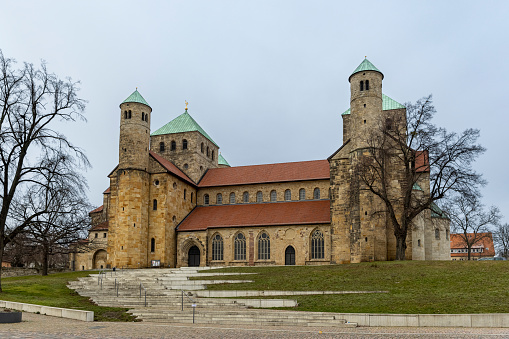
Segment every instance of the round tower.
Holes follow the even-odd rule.
[[[349,79],[351,89],[350,112],[348,119],[348,130],[347,134],[353,143],[354,148],[362,148],[367,146],[367,138],[371,132],[377,130],[383,108],[382,87],[383,74],[367,59],[363,61],[350,76]]]
[[[129,97],[120,104],[121,115],[120,120],[119,164],[119,169],[136,169],[145,171],[148,170],[150,133],[151,107],[136,89]]]

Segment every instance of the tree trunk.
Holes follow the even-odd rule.
[[[43,248],[42,272],[42,276],[47,276],[48,274],[48,270],[49,252],[49,246],[44,245]]]
[[[3,236],[0,236],[0,294],[2,291],[1,281],[2,271],[2,267],[4,251],[4,243]]]
[[[395,234],[397,243],[396,246],[396,260],[405,260],[406,244],[406,235],[399,234]]]

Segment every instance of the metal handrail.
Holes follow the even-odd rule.
[[[193,325],[195,322],[195,315],[196,301],[191,298],[188,294],[188,293],[183,290],[181,290],[182,294],[181,311],[185,310],[184,309],[184,295],[190,300],[192,304],[193,314]]]

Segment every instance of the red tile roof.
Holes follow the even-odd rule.
[[[294,225],[303,224],[323,224],[330,223],[330,200],[315,200],[313,201],[304,201],[273,203],[249,204],[204,206],[198,206],[184,219],[178,227],[178,231],[191,231],[204,230],[208,228],[235,227],[258,226]]]
[[[482,248],[484,249],[482,253],[474,252],[470,255],[475,257],[482,256],[492,257],[495,256],[495,252],[492,234],[490,231],[485,233],[478,233],[476,238],[481,238],[471,248]],[[466,249],[467,247],[464,241],[464,234],[450,234],[450,249]],[[462,253],[451,253],[451,257],[468,257],[467,251]],[[473,237],[473,233],[467,233],[467,238],[472,239]]]
[[[89,214],[100,212],[102,212],[104,207],[102,204],[101,206],[100,206],[97,208],[89,212]]]
[[[196,185],[190,178],[171,162],[165,159],[159,155],[151,151],[150,152],[149,151],[150,155],[151,156],[162,166],[168,171],[181,179],[194,186],[196,186]]]
[[[89,231],[95,231],[108,230],[109,225],[108,221],[107,221],[100,223],[92,227]]]
[[[232,167],[209,169],[199,183],[198,187],[224,186],[246,184],[267,183],[326,179],[330,179],[329,164],[327,160],[317,160],[315,161],[309,161],[285,163],[246,166]]]

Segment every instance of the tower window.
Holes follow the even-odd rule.
[[[183,139],[182,149],[185,150],[188,148],[188,143],[186,139]]]
[[[360,91],[363,91],[364,89],[364,81],[360,81]]]
[[[184,191],[184,200],[186,200],[186,193],[187,193],[185,188]]]
[[[231,194],[230,192],[230,197],[229,201],[230,199],[230,204],[235,204],[235,194],[233,191]]]
[[[131,119],[132,113],[130,109],[128,112],[128,119]]]
[[[149,113],[145,114],[145,121],[148,122],[148,114]]]
[[[142,112],[142,116],[141,117],[142,121],[145,121],[145,114],[146,113]]]
[[[189,166],[187,163],[185,164],[184,165],[184,169],[186,169],[187,170]]]
[[[128,115],[127,111],[125,111],[124,114],[124,118],[127,119]]]
[[[366,106],[366,104],[364,104],[364,109]]]
[[[214,160],[214,150],[212,150],[211,155],[211,159]]]
[[[386,130],[392,130],[392,120],[391,118],[387,118],[386,121]]]
[[[364,124],[366,124],[366,120],[364,120]]]
[[[207,153],[206,151],[207,157],[210,156],[210,151],[208,146],[207,149]]]
[[[155,238],[151,238],[151,251],[152,253],[155,252]]]
[[[165,148],[165,146],[164,142],[160,142],[159,146],[159,150],[160,152],[164,152]]]
[[[209,204],[209,196],[210,195],[206,194],[204,196],[204,204],[207,205]]]
[[[193,201],[193,192],[191,192],[190,202],[192,203]]]
[[[204,145],[205,144],[201,143],[201,152],[204,153]]]
[[[435,229],[435,238],[436,240],[440,240],[440,231],[437,227],[437,229]]]
[[[157,210],[157,201],[155,198],[153,201],[153,210]]]
[[[369,80],[366,80],[365,83],[365,89],[368,90],[369,90]]]
[[[175,151],[176,149],[176,142],[175,141],[171,141],[171,151]]]

